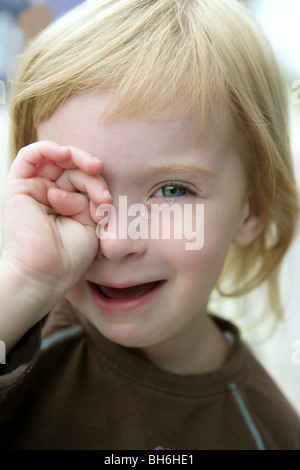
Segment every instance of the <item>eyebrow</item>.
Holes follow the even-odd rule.
[[[149,173],[155,176],[156,174],[165,173],[188,174],[192,175],[196,174],[207,180],[217,179],[217,176],[211,171],[207,169],[199,167],[193,164],[176,164],[172,165],[167,165],[157,166],[149,169]]]

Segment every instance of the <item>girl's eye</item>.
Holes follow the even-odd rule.
[[[154,196],[158,197],[173,198],[183,197],[184,196],[191,193],[187,187],[180,184],[169,184],[164,186],[155,192]]]

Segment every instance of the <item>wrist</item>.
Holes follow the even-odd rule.
[[[3,252],[0,261],[0,340],[5,342],[7,352],[14,346],[23,335],[47,314],[60,299],[58,295],[54,295],[53,287],[42,281],[23,273],[19,266],[11,261]]]

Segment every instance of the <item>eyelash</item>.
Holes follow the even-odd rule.
[[[154,194],[165,189],[165,188],[172,187],[184,189],[186,192],[186,194],[179,196],[170,197],[161,195],[162,196],[151,196],[154,197],[163,197],[167,199],[177,199],[181,197],[184,197],[188,195],[196,196],[197,194],[191,187],[190,185],[184,183],[174,182],[171,181],[163,185],[154,192]]]

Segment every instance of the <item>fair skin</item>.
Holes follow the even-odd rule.
[[[11,313],[11,328],[2,320],[12,345],[29,328],[64,296],[110,340],[127,347],[136,348],[147,358],[160,368],[180,374],[202,373],[219,368],[225,360],[228,346],[222,334],[206,312],[209,295],[216,284],[231,243],[245,245],[251,242],[262,228],[260,218],[251,214],[246,175],[239,156],[230,148],[226,125],[219,139],[212,132],[205,141],[198,141],[199,121],[196,116],[160,122],[149,122],[140,115],[116,119],[108,123],[100,123],[99,119],[109,96],[108,92],[91,92],[74,97],[37,128],[39,142],[21,151],[10,174],[5,192],[4,204],[7,223],[3,228],[4,247],[0,267],[0,279],[4,279],[1,273],[5,271],[7,290],[13,293],[12,283],[23,285],[20,310]],[[108,239],[100,241],[95,232],[97,221],[96,209],[99,205],[112,202],[108,190],[112,196],[117,213],[119,196],[127,196],[129,204],[174,204],[205,204],[204,247],[196,251],[186,251],[185,239]],[[19,208],[17,221],[11,215],[16,203]],[[149,284],[150,288],[137,290],[134,286]],[[19,231],[20,224],[25,230]]]

